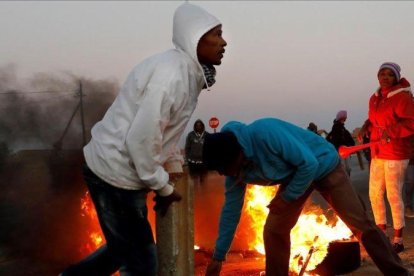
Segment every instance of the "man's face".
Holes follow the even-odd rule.
[[[201,133],[203,130],[203,124],[201,122],[197,122],[195,125],[195,131],[199,133]]]
[[[380,71],[378,75],[378,78],[381,88],[389,88],[396,84],[396,78],[392,70],[385,68]]]
[[[221,65],[221,60],[225,51],[224,48],[227,44],[225,40],[223,39],[222,34],[222,26],[218,25],[202,36],[198,44],[197,49],[197,54],[199,62],[206,65]]]

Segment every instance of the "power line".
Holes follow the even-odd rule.
[[[47,100],[43,99],[31,99],[23,102],[19,102],[18,105],[22,107],[25,106],[30,106],[44,104],[56,105],[56,101],[62,100],[63,99],[68,100],[67,97],[66,97],[59,95],[55,95],[57,96],[49,97]],[[76,99],[73,99],[73,101],[76,101]],[[14,103],[8,103],[9,105]]]
[[[0,92],[0,95],[11,94],[30,94],[47,93],[74,93],[79,91],[74,90],[72,91],[10,91]]]

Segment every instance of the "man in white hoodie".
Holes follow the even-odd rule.
[[[106,240],[106,244],[80,262],[67,268],[61,275],[110,275],[119,269],[127,275],[156,275],[157,271],[156,251],[151,228],[147,219],[147,208],[146,203],[147,193],[151,191],[155,192],[156,210],[164,216],[172,202],[179,201],[181,197],[174,188],[172,175],[182,172],[182,158],[176,146],[196,106],[199,95],[202,89],[210,87],[214,83],[215,71],[214,65],[220,65],[227,43],[222,37],[221,23],[218,19],[199,7],[185,2],[175,10],[173,22],[173,43],[175,48],[149,58],[136,66],[128,76],[117,97],[104,116],[92,129],[92,139],[84,148],[85,161],[84,176],[98,215],[101,227]]]

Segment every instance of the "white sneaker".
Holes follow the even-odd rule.
[[[405,217],[408,218],[414,218],[414,212],[411,208],[407,207],[405,210]]]

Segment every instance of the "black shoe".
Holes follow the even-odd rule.
[[[404,251],[404,245],[401,243],[394,243],[393,246],[394,251],[397,253],[402,253],[400,252]]]

